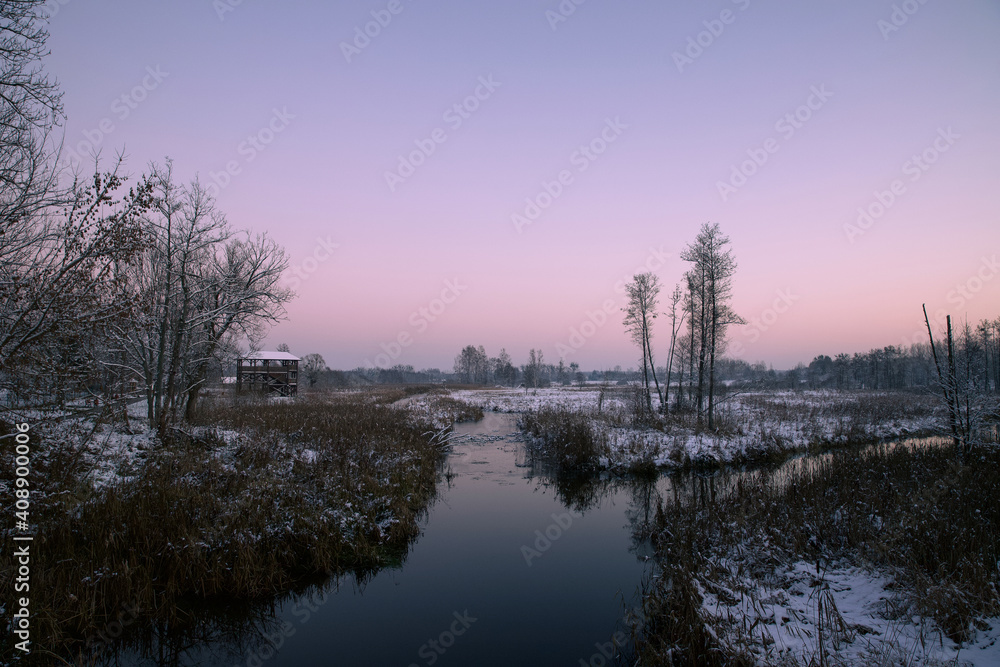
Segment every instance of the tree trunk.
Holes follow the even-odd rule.
[[[643,384],[646,397],[647,409],[651,411],[651,400],[649,388],[648,369],[648,357],[644,337],[643,339]]]
[[[955,449],[961,454],[962,444],[959,433],[955,399],[953,398],[951,389],[952,385],[950,380],[951,370],[949,361],[949,377],[946,378],[939,359],[933,337],[928,315],[924,306],[925,321],[928,332],[932,354],[938,376],[942,397],[947,406],[949,415],[949,424]],[[951,321],[949,315],[947,321],[949,360],[951,355]]]
[[[644,343],[648,356],[652,375],[659,399],[661,410],[664,410],[664,397],[659,385],[655,371],[655,367],[651,347],[649,328],[648,323],[644,323]],[[650,401],[650,410],[652,410]]]
[[[713,307],[710,347],[709,352],[710,356],[709,365],[708,390],[708,427],[710,430],[714,428],[714,372],[717,337],[717,313],[715,313]]]

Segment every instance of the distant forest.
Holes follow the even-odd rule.
[[[820,355],[807,364],[801,363],[789,370],[776,370],[761,362],[752,363],[723,356],[716,361],[716,381],[722,385],[755,386],[762,388],[789,389],[903,390],[908,389],[935,389],[937,378],[929,342],[909,346],[889,346],[852,354]],[[416,370],[411,365],[397,365],[390,368],[359,368],[348,371],[317,369],[312,378],[313,386],[353,386],[371,384],[389,384],[452,383],[517,387],[521,385],[541,387],[595,382],[624,383],[642,381],[642,369],[620,367],[582,371],[577,363],[546,363],[538,350],[526,364],[515,366],[504,349],[495,357],[488,356],[483,347],[469,345],[459,354],[454,367],[444,371],[436,368]],[[974,327],[970,325],[961,327],[956,338],[956,364],[964,379],[984,393],[1000,394],[1000,316],[992,321],[984,320]],[[666,367],[658,367],[657,371],[666,377]]]

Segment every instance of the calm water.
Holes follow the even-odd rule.
[[[599,650],[617,631],[625,607],[637,603],[637,590],[649,567],[647,546],[633,542],[631,521],[645,517],[651,497],[651,485],[592,482],[579,487],[555,485],[549,477],[525,464],[512,415],[488,413],[482,422],[457,426],[458,440],[443,467],[453,473],[440,482],[439,497],[429,511],[423,531],[400,568],[379,571],[362,584],[349,576],[288,597],[266,609],[232,610],[238,621],[229,635],[217,628],[201,641],[173,637],[146,645],[142,651],[116,657],[109,665],[235,665],[279,667],[309,665],[440,665],[556,665],[603,664]]]

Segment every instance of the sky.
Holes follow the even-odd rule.
[[[589,369],[636,366],[641,356],[622,328],[623,283],[636,273],[652,269],[664,284],[661,307],[687,267],[679,256],[705,222],[719,223],[737,261],[732,306],[748,325],[730,329],[730,355],[784,369],[816,357],[924,340],[922,303],[937,324],[945,313],[972,322],[1000,316],[1000,6],[993,0],[841,0],[837,2],[589,0],[341,0],[335,3],[287,0],[173,0],[169,2],[51,0],[47,67],[64,89],[66,162],[92,168],[95,151],[105,167],[122,151],[133,177],[169,156],[181,180],[207,184],[233,227],[271,235],[290,255],[285,281],[297,294],[264,346],[285,342],[297,355],[319,352],[332,368],[398,364],[449,369],[461,348],[470,343],[525,363],[530,347]],[[669,317],[657,319],[653,351],[662,364],[669,344]]]

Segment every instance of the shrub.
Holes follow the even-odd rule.
[[[563,469],[579,470],[597,468],[600,457],[606,457],[609,453],[606,435],[592,426],[593,419],[589,414],[560,407],[544,407],[524,414],[518,423],[528,437],[528,451],[535,457],[552,463]]]

